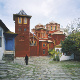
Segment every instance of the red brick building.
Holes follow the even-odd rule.
[[[46,28],[44,25],[40,24],[36,25],[34,29],[32,29],[32,33],[33,31],[34,33],[38,38],[39,42],[39,44],[36,44],[40,46],[36,47],[39,49],[39,53],[38,51],[39,56],[47,56],[48,54],[48,50],[50,50],[54,49],[55,46],[59,44],[60,44],[61,40],[64,40],[65,38],[65,36],[61,30],[60,32],[60,24],[53,22],[48,23],[50,24],[46,24]],[[31,54],[31,56],[32,56],[32,55]]]
[[[19,13],[15,14],[13,14],[13,19],[15,22],[15,33],[19,34],[18,35],[15,40],[15,57],[22,57],[26,56],[26,53],[29,57],[30,55],[30,48],[29,39],[30,35],[29,37],[30,31],[30,20],[31,16],[27,15],[22,9]]]
[[[32,29],[33,34],[34,33],[33,35],[30,31],[30,20],[31,16],[27,15],[22,9],[18,14],[13,14],[13,18],[15,22],[15,32],[19,34],[18,35],[15,40],[15,57],[25,57],[26,53],[28,56],[47,56],[48,54],[48,50],[53,49],[56,45],[60,44],[60,41],[65,39],[65,36],[61,30],[60,32],[60,24],[59,24],[55,22],[51,22],[48,24],[46,24],[46,28],[44,25],[40,24],[36,25],[34,29]]]

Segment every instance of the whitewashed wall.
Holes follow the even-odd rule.
[[[5,48],[5,41],[3,33],[4,31],[3,30],[0,26],[0,29],[2,29],[2,47],[0,47],[0,60],[2,60],[2,58]]]
[[[67,60],[75,59],[74,58],[74,54],[72,54],[71,56],[67,56],[66,57],[65,52],[63,56],[63,52],[60,58],[60,61]],[[61,50],[61,48],[56,48],[55,47],[55,51],[58,49],[59,49],[60,52]]]

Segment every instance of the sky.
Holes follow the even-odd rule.
[[[26,13],[27,15],[31,15],[32,16],[30,22],[30,29],[34,28],[37,24],[41,23],[41,24],[45,25],[50,22],[53,21],[57,22],[57,23],[61,25],[59,26],[65,28],[67,25],[69,23],[75,19],[76,18],[80,18],[80,0],[0,0],[0,18],[9,29],[10,31],[15,32],[15,24],[13,20],[13,14],[15,14],[19,12],[19,11],[23,9]]]

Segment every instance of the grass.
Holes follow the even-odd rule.
[[[73,64],[71,65],[62,65],[62,67],[67,68],[80,68],[80,65],[78,64],[75,65]]]
[[[74,68],[80,68],[80,62],[76,61],[63,61],[62,60],[61,65],[63,68],[69,68],[67,69]]]
[[[76,76],[76,74],[80,74],[80,69],[79,71],[80,67],[80,62],[76,61],[50,61],[49,64],[57,65],[62,67],[63,69],[67,69],[67,72],[71,74],[72,76]]]

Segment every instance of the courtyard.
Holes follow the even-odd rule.
[[[0,62],[0,80],[80,80],[80,62],[76,61],[64,61],[58,62],[60,61],[54,61],[48,56],[41,57],[41,56],[39,57],[29,57],[28,65],[25,64],[24,59],[24,58],[19,59],[15,59],[14,62],[10,62],[4,63],[5,62]]]

